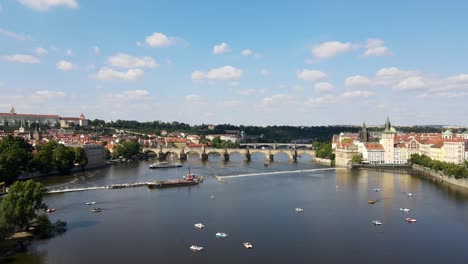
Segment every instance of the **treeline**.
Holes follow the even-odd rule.
[[[0,140],[0,182],[5,182],[9,184],[16,181],[21,172],[40,172],[46,174],[54,170],[64,174],[69,173],[72,168],[76,165],[82,168],[88,164],[88,158],[83,147],[74,148],[62,145],[55,141],[50,141],[44,144],[38,145],[35,148],[22,138],[10,135]],[[35,149],[36,154],[32,154]]]
[[[316,151],[316,156],[319,158],[324,158],[333,160],[335,159],[335,155],[332,151],[332,143],[330,142],[324,142],[314,141],[312,144],[314,147]]]
[[[442,171],[446,175],[450,177],[452,176],[457,179],[464,178],[468,178],[468,162],[466,161],[461,165],[434,160],[427,156],[426,155],[412,154],[410,160],[414,164],[433,169],[437,171]]]

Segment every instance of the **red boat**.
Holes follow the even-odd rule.
[[[409,218],[405,218],[405,222],[406,221],[409,223],[414,223],[418,221],[415,219]]]

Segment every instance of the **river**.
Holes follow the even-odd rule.
[[[233,155],[230,162],[223,162],[220,157],[210,156],[206,163],[192,157],[181,168],[149,170],[148,166],[152,161],[142,161],[64,177],[47,178],[41,181],[49,188],[64,189],[103,186],[111,184],[178,178],[186,174],[189,166],[193,174],[204,175],[205,181],[198,186],[153,190],[143,187],[113,190],[103,189],[47,195],[44,202],[58,211],[50,215],[52,220],[61,219],[68,222],[68,232],[51,239],[33,242],[27,253],[16,255],[12,263],[204,263],[455,263],[468,263],[468,191],[441,184],[400,171],[388,172],[365,170],[309,170],[327,167],[312,163],[309,159],[301,160],[296,164],[287,163],[287,156],[278,155],[277,160],[265,168],[262,156],[254,156],[251,162],[245,163],[240,155]],[[214,176],[263,173],[274,171],[297,171],[291,173],[225,178],[225,183],[218,182]],[[87,201],[96,201],[102,212],[92,213]],[[196,252],[188,250],[193,244],[205,247],[204,251]],[[215,237],[216,232],[225,232],[229,236],[221,240]],[[196,230],[194,223],[202,222],[206,228]],[[253,249],[244,249],[243,241],[253,244]],[[406,223],[405,217],[418,219],[414,224]],[[382,226],[375,226],[370,222],[377,219],[382,222]],[[403,207],[410,208],[410,212],[406,214],[399,211]],[[373,205],[366,203],[370,198],[378,201]],[[302,213],[296,212],[297,207],[305,209]],[[378,193],[373,188],[381,188]],[[412,193],[411,198],[404,193]]]

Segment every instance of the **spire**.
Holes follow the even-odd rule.
[[[383,131],[389,132],[391,128],[391,122],[390,124],[389,116],[387,116],[387,119],[385,125],[385,130]]]
[[[10,111],[11,114],[16,114],[15,111],[13,104]]]

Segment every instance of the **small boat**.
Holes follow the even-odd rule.
[[[382,190],[379,188],[376,188],[372,189],[376,192],[378,192]]]
[[[410,210],[411,209],[405,208],[400,208],[399,210],[405,213],[408,213]]]
[[[381,224],[383,223],[378,220],[374,220],[371,222],[375,225],[383,225]]]
[[[252,244],[248,242],[244,242],[243,244],[245,248],[249,249],[253,248]]]
[[[94,208],[90,211],[95,212],[100,212],[103,210],[100,208]]]
[[[49,208],[45,211],[48,213],[51,213],[56,211],[57,210],[53,208]]]
[[[94,201],[90,202],[87,202],[84,204],[89,205],[94,205],[97,203]]]
[[[222,232],[218,232],[217,234],[216,232],[216,237],[219,238],[224,238],[228,236],[226,233]]]
[[[405,193],[408,197],[412,197],[414,195],[411,193]]]
[[[410,218],[405,218],[405,222],[406,221],[409,223],[415,223],[418,221],[416,219]]]
[[[195,226],[195,227],[200,229],[205,227],[204,226],[202,223],[197,223],[193,225]]]
[[[368,203],[371,204],[375,204],[376,202],[376,200],[368,200]]]
[[[191,247],[190,245],[190,250],[195,251],[200,251],[204,249],[204,248],[200,246],[192,245]]]
[[[211,195],[211,199],[214,200],[214,195]]]
[[[151,169],[166,168],[171,168],[180,167],[183,165],[179,163],[160,162],[159,162],[149,165],[150,170]]]
[[[302,212],[305,211],[301,208],[295,208],[296,212]]]

